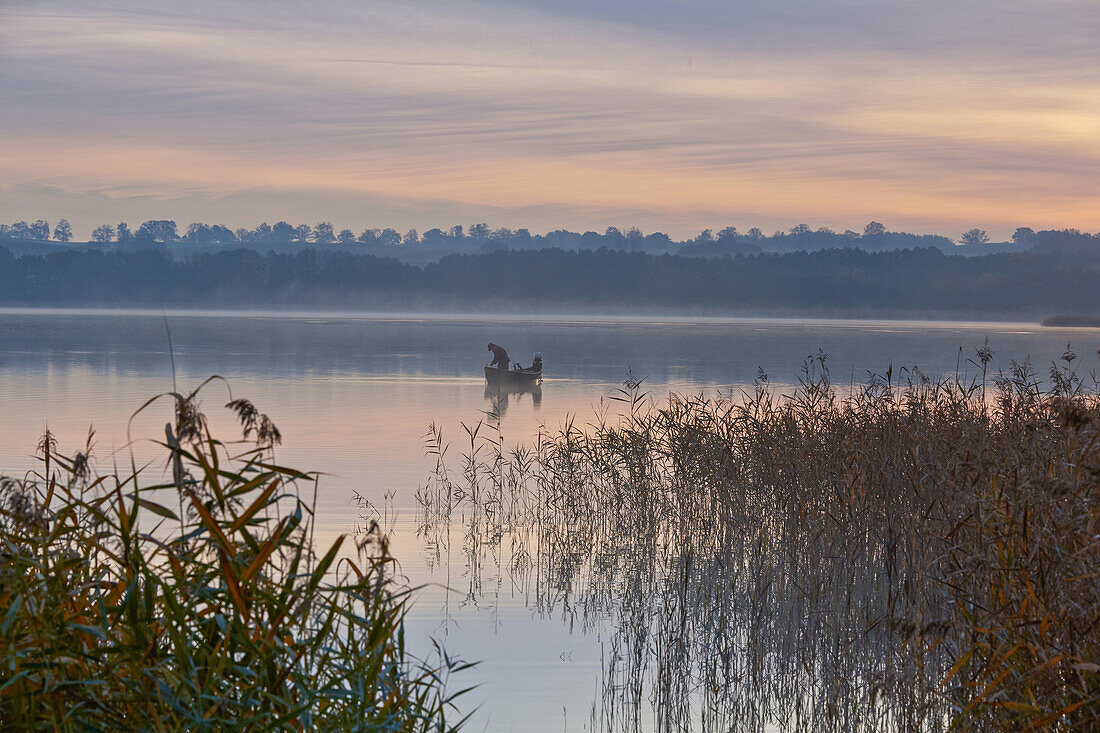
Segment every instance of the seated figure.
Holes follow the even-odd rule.
[[[540,372],[542,369],[542,357],[541,352],[535,352],[533,356],[533,360],[532,365],[524,370],[530,372]]]

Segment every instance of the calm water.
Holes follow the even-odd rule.
[[[173,376],[180,390],[189,390],[211,374],[224,376],[234,396],[246,396],[273,418],[285,437],[277,458],[288,465],[322,472],[318,530],[329,540],[355,526],[359,512],[353,500],[357,492],[382,509],[394,532],[395,553],[411,583],[436,583],[421,594],[410,621],[410,636],[441,638],[451,653],[483,662],[462,684],[484,683],[466,702],[483,704],[473,730],[585,730],[601,676],[600,634],[573,629],[560,617],[542,618],[527,605],[529,590],[505,571],[474,578],[462,558],[459,537],[438,564],[415,533],[415,494],[433,464],[423,451],[428,425],[437,424],[447,438],[461,444],[463,424],[474,425],[494,406],[481,374],[488,340],[506,345],[513,358],[527,364],[534,350],[544,353],[547,377],[541,395],[513,394],[502,407],[501,429],[508,443],[530,441],[542,424],[553,429],[571,414],[587,420],[600,400],[612,394],[628,372],[643,378],[651,394],[724,390],[750,385],[762,368],[776,385],[792,385],[803,360],[820,349],[828,354],[834,382],[844,387],[865,380],[868,372],[916,365],[929,376],[976,371],[966,360],[987,339],[994,352],[993,371],[1030,357],[1042,375],[1071,340],[1087,371],[1097,366],[1100,329],[1044,329],[1031,324],[840,322],[785,320],[668,320],[337,315],[0,311],[0,470],[10,475],[34,468],[33,449],[45,425],[56,434],[62,451],[76,452],[94,425],[98,468],[156,455],[144,440],[161,436],[171,411],[167,402],[157,403],[131,420],[132,413],[153,395],[173,389]],[[221,407],[229,398],[225,384],[206,387],[202,403],[217,428],[234,429]]]

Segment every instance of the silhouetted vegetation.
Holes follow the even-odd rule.
[[[781,394],[761,375],[753,392],[714,397],[673,395],[657,403],[633,379],[583,427],[572,419],[531,445],[505,450],[496,418],[466,428],[465,447],[456,455],[434,429],[428,446],[438,466],[419,496],[427,545],[448,554],[452,534],[466,559],[472,595],[504,578],[539,612],[587,630],[611,629],[603,641],[604,690],[593,712],[593,730],[810,731],[1092,729],[1100,713],[1100,586],[1095,575],[1100,564],[1100,409],[1095,372],[1087,377],[1071,347],[1051,370],[1046,391],[1028,362],[987,380],[992,351],[983,346],[971,361],[981,377],[930,380],[915,370],[889,371],[843,393],[830,380],[824,355],[808,359],[794,394]]]
[[[1087,234],[1056,232],[1035,234],[1032,250],[976,257],[951,257],[935,247],[872,253],[853,248],[779,254],[736,255],[708,259],[617,251],[515,250],[447,257],[419,266],[333,247],[264,252],[235,248],[173,256],[162,249],[72,250],[16,257],[0,247],[0,303],[6,305],[77,306],[399,308],[512,308],[685,308],[758,313],[936,315],[1039,317],[1059,313],[1092,313],[1100,286],[1100,242]]]
[[[1051,327],[1083,327],[1100,328],[1100,316],[1056,315],[1042,320],[1040,325]]]
[[[415,228],[402,233],[393,228],[367,228],[357,234],[349,228],[338,229],[325,220],[312,225],[283,222],[231,229],[225,225],[195,222],[182,229],[172,220],[147,220],[132,232],[127,222],[95,226],[87,243],[124,247],[164,246],[171,251],[239,244],[263,250],[271,247],[317,245],[374,253],[437,255],[551,248],[577,251],[602,249],[705,257],[776,252],[813,251],[836,248],[855,248],[873,252],[934,246],[948,253],[970,254],[977,252],[1025,249],[1054,235],[1077,234],[1074,230],[1037,232],[1025,226],[1016,229],[1011,242],[991,243],[985,231],[975,228],[961,234],[958,246],[946,236],[891,231],[880,222],[872,221],[860,233],[849,229],[838,233],[826,227],[812,228],[805,223],[768,235],[755,226],[742,232],[732,225],[717,231],[705,229],[695,236],[678,242],[663,232],[644,234],[636,228],[607,227],[603,232],[556,230],[536,235],[525,229],[493,228],[484,223],[418,232]],[[50,224],[43,220],[0,225],[0,242],[49,242]],[[72,227],[63,218],[54,229],[53,239],[62,243],[72,240]]]
[[[280,439],[278,430],[245,399],[227,404],[242,422],[245,441],[223,444],[210,434],[193,395],[171,394],[177,417],[161,442],[166,468],[95,474],[91,440],[76,453],[63,456],[48,430],[39,446],[42,470],[25,477],[0,478],[0,663],[0,724],[6,730],[203,730],[442,731],[455,729],[453,695],[444,690],[447,675],[468,666],[443,656],[434,664],[417,661],[405,651],[403,620],[410,591],[395,584],[386,539],[373,524],[355,539],[342,536],[323,552],[314,553],[313,529],[317,477],[274,464],[273,447]]]
[[[837,233],[827,229],[812,230],[806,225],[799,225],[786,232],[775,232],[771,237],[742,235],[723,230],[713,237],[708,230],[681,247],[677,253],[689,256],[703,256],[707,257],[765,252],[790,252],[845,248],[869,251],[882,251],[929,247],[935,247],[950,253],[956,246],[949,238],[937,235],[919,235],[897,232],[889,232],[869,224],[863,235],[851,231]]]

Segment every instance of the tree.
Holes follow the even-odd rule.
[[[264,242],[272,241],[274,238],[274,231],[273,227],[262,221],[250,234],[251,241]]]
[[[866,237],[881,236],[887,234],[887,229],[882,223],[875,221],[870,221],[865,227],[863,234]]]
[[[149,220],[142,223],[135,235],[135,239],[139,239],[145,241],[164,242],[175,241],[179,239],[176,222],[172,220]]]
[[[854,239],[859,238],[859,233],[849,229],[844,231],[843,235],[845,238]]]
[[[313,238],[316,243],[321,244],[330,244],[335,241],[334,230],[333,226],[331,222],[318,222],[313,229]]]
[[[808,225],[803,223],[792,227],[789,231],[790,234],[796,236],[808,234],[812,231]]]
[[[379,243],[384,246],[397,246],[401,244],[401,236],[398,231],[392,228],[384,228],[378,239]]]
[[[120,222],[116,228],[116,238],[119,243],[127,243],[131,241],[133,237],[133,235],[126,222]]]
[[[1031,243],[1035,235],[1034,230],[1028,227],[1018,227],[1012,236],[1012,241],[1017,244],[1021,245]]]
[[[242,242],[246,242],[253,241],[253,234],[247,228],[242,227],[235,229],[235,234],[238,241]]]
[[[11,225],[8,229],[7,233],[11,238],[20,239],[27,239],[32,238],[31,227],[26,221],[20,221]]]
[[[213,241],[210,227],[205,224],[199,223],[191,223],[188,227],[182,238],[184,241],[192,243],[207,243]]]
[[[221,243],[234,243],[240,241],[237,235],[230,229],[222,225],[213,225],[211,228],[215,241]]]
[[[376,244],[381,234],[380,230],[376,228],[365,229],[359,236],[357,240],[365,244]]]
[[[757,227],[753,227],[748,230],[747,235],[750,239],[757,240],[763,239],[764,235],[761,229]]]
[[[355,242],[356,238],[352,230],[346,228],[341,230],[337,236],[338,242],[342,244],[349,244]]]
[[[469,236],[480,241],[487,239],[491,230],[490,229],[487,223],[479,223],[471,226],[469,229]]]
[[[54,239],[61,242],[69,242],[72,237],[72,228],[69,222],[65,219],[60,219],[54,229]]]
[[[92,233],[92,240],[102,244],[105,244],[111,242],[115,231],[113,227],[109,225],[102,225],[95,228]]]
[[[301,243],[306,243],[310,240],[312,233],[312,229],[307,225],[302,224],[294,228],[294,241]]]
[[[270,236],[270,241],[282,243],[288,243],[294,240],[296,234],[296,230],[292,225],[285,221],[280,221],[271,227]]]
[[[673,244],[672,240],[666,233],[660,232],[653,232],[645,237],[646,247],[651,250],[667,250],[672,248]]]
[[[402,242],[405,246],[409,246],[418,244],[420,240],[419,235],[416,229],[411,229],[406,232],[403,238]]]
[[[438,228],[432,228],[423,233],[421,240],[422,244],[430,246],[442,246],[446,244],[446,240],[447,234]]]
[[[989,242],[989,237],[985,231],[977,228],[974,228],[962,234],[962,242],[966,245],[981,245]]]
[[[454,239],[463,239],[465,235],[464,234],[464,230],[462,225],[456,225],[450,229],[450,236]]]
[[[30,238],[43,241],[49,240],[50,236],[50,228],[49,223],[40,219],[30,225]]]
[[[737,238],[738,234],[737,228],[733,226],[728,226],[718,231],[717,238],[719,241]]]
[[[199,223],[191,223],[182,238],[182,240],[193,243],[234,243],[240,240],[237,234],[222,225],[210,225]],[[248,236],[247,230],[237,230],[243,232],[244,236]]]

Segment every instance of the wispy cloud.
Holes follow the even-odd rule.
[[[429,226],[490,217],[496,225],[594,227],[632,223],[684,233],[707,225],[785,226],[800,220],[843,227],[880,217],[892,225],[949,232],[975,224],[1004,232],[1019,224],[1100,227],[1100,62],[1090,29],[1100,27],[1096,3],[1061,0],[1042,6],[1021,2],[921,3],[793,0],[789,3],[725,2],[429,2],[373,3],[209,2],[187,3],[10,3],[0,10],[0,182],[0,218],[70,215],[81,228],[118,218],[169,215],[185,221],[219,218],[234,225],[272,217],[339,219],[345,225]]]

